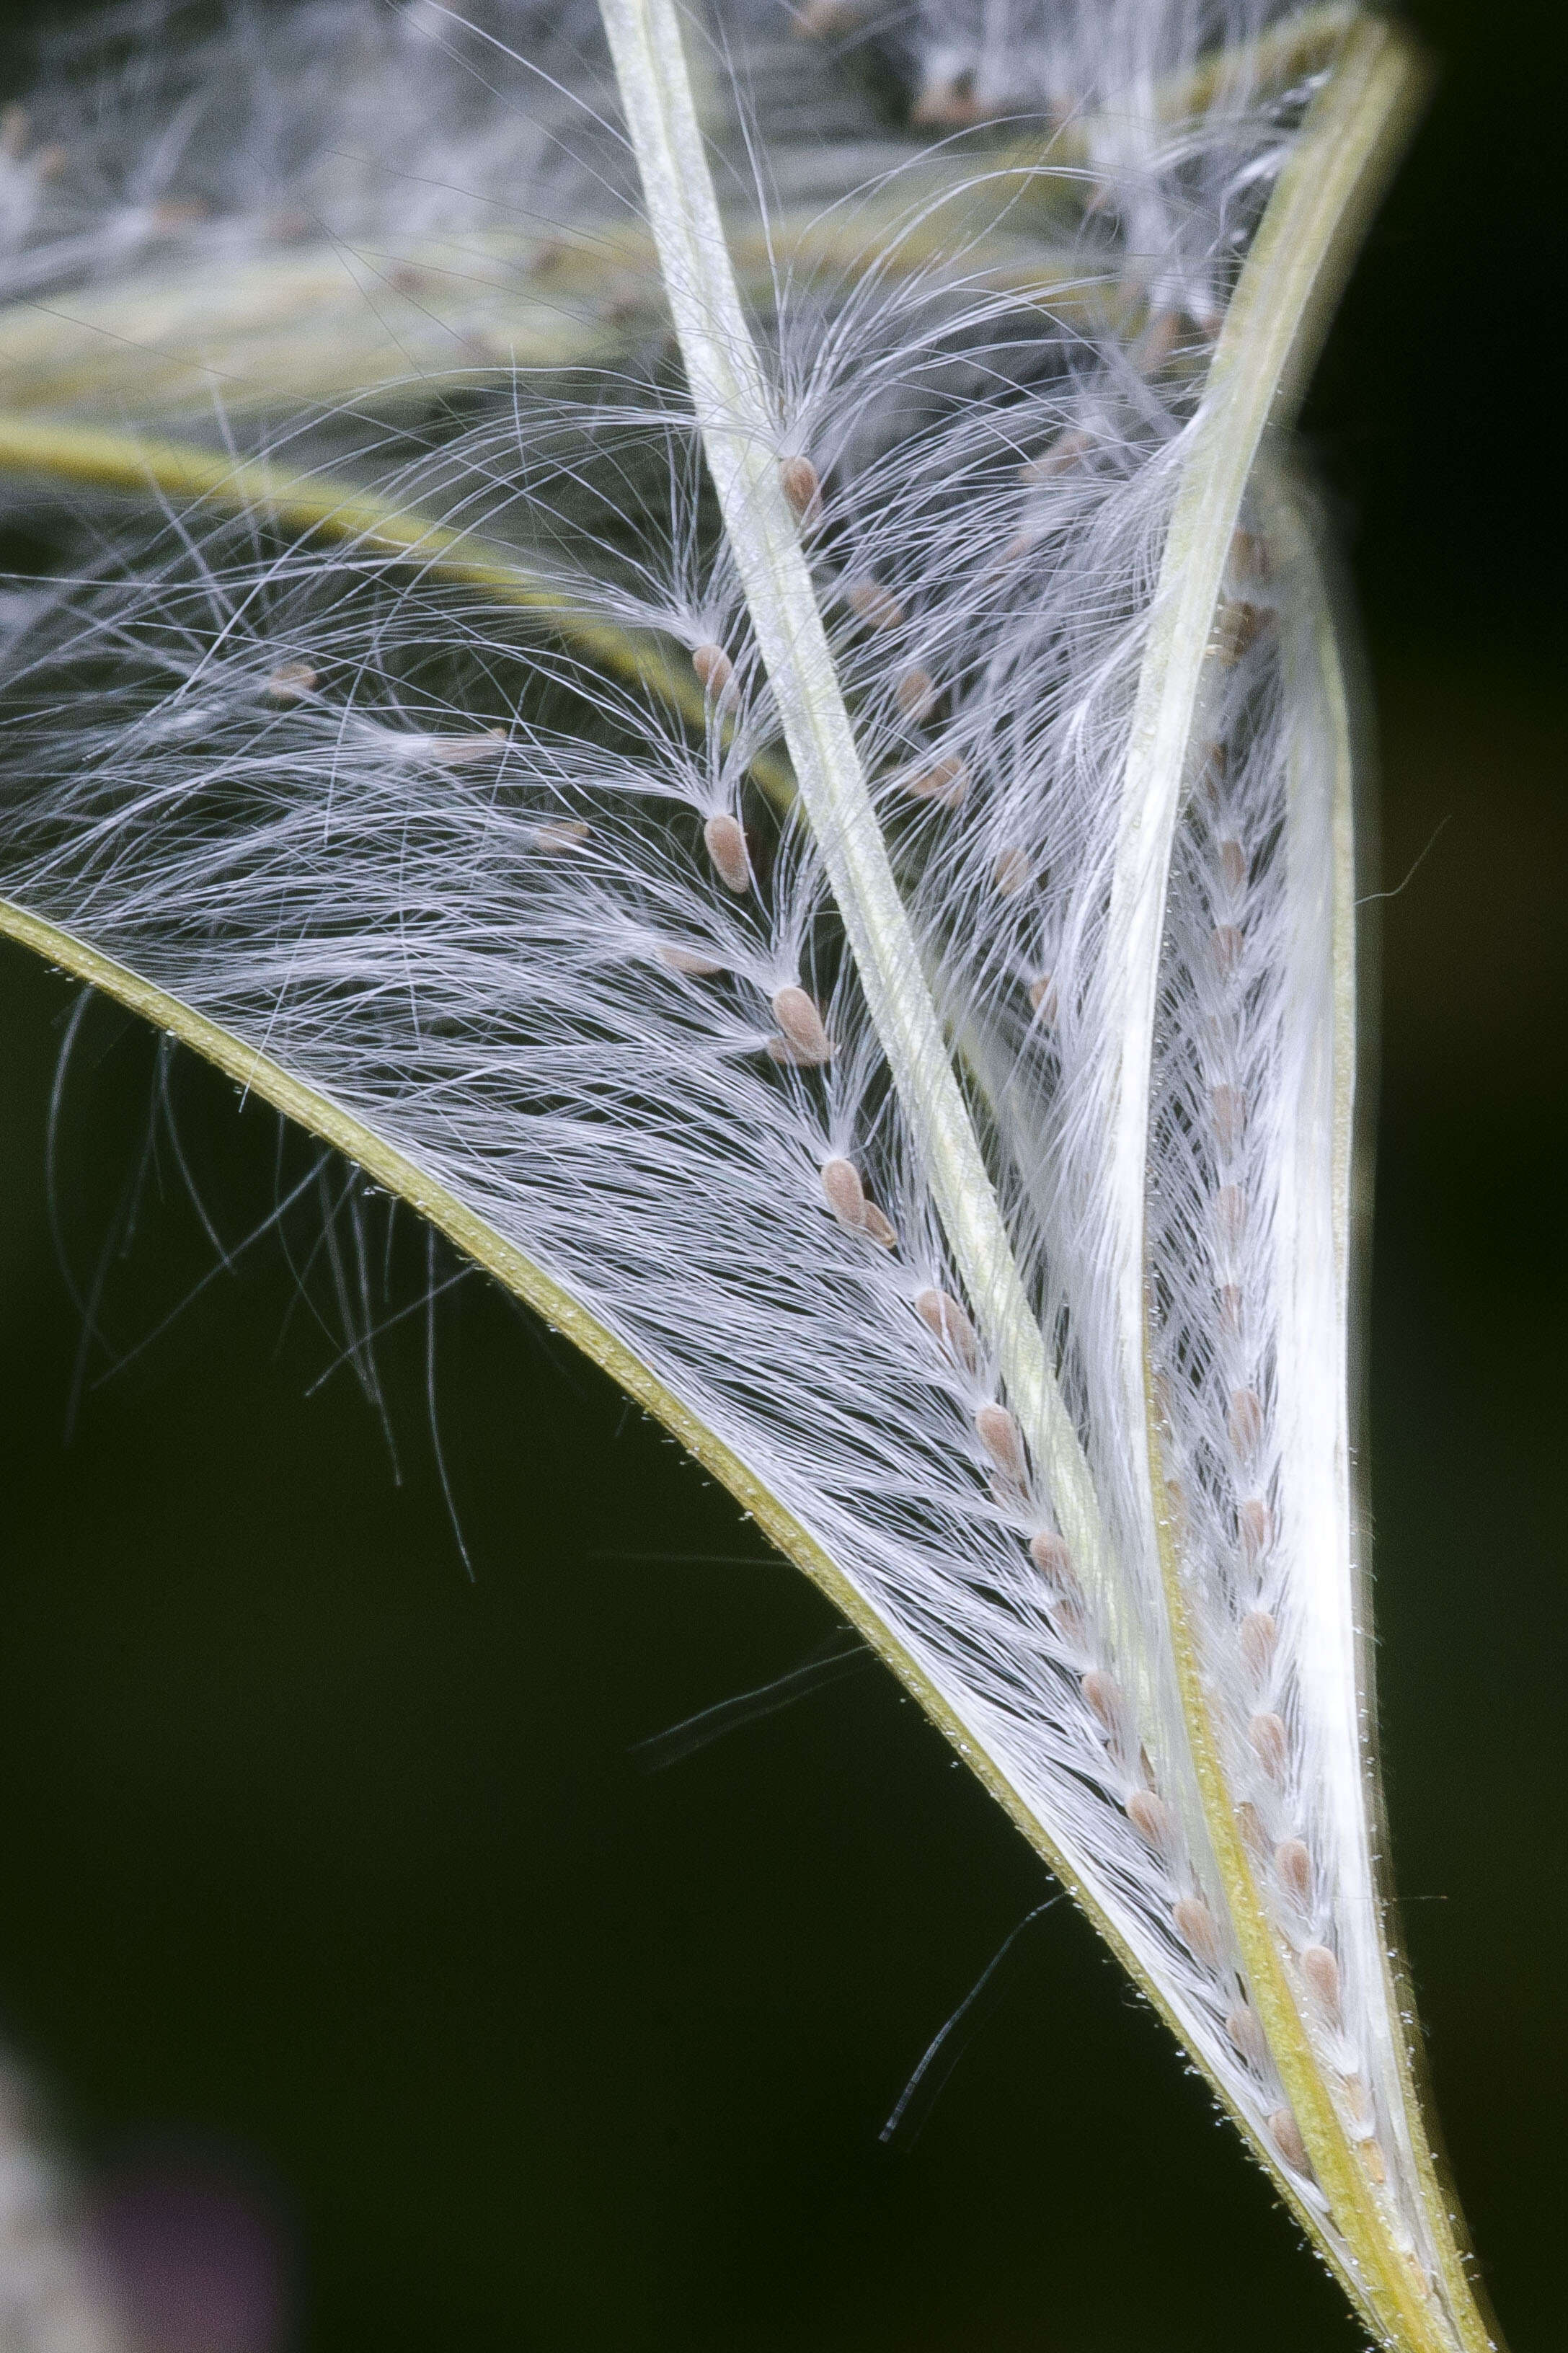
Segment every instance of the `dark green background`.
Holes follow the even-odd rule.
[[[877,2132],[908,2071],[1010,1927],[1044,1893],[1037,1866],[978,1788],[877,1670],[650,1778],[627,1746],[710,1701],[795,1664],[828,1629],[795,1572],[603,1384],[475,1281],[439,1306],[439,1399],[471,1584],[431,1463],[422,1330],[405,1323],[381,1350],[403,1472],[344,1374],[307,1398],[332,1351],[266,1243],[112,1371],[102,1351],[64,1438],[80,1332],[47,1229],[45,1113],[68,997],[14,950],[0,958],[0,2001],[83,2163],[114,2168],[151,2138],[227,2150],[269,2193],[298,2235],[301,2341],[311,2352],[898,2348],[900,2353],[1351,2348],[1335,2292],[1162,2033],[1064,1905],[1030,1929],[1003,1996],[912,2147],[885,2150]],[[1381,712],[1386,880],[1415,876],[1383,910],[1386,992],[1372,1406],[1384,1739],[1399,1881],[1447,2137],[1502,2321],[1518,2353],[1559,2343],[1563,2168],[1562,608],[1558,375],[1548,361],[1563,280],[1559,94],[1567,87],[1559,16],[1429,4],[1417,13],[1447,58],[1447,80],[1342,315],[1310,424],[1348,508]],[[63,1108],[57,1196],[68,1256],[88,1268],[138,1160],[153,1064],[149,1042],[109,1011],[94,1018]],[[106,1292],[114,1360],[123,1359],[212,1264],[182,1185],[165,1164]],[[270,1198],[274,1125],[182,1062],[175,1094],[226,1231]],[[404,1298],[422,1271],[416,1244],[401,1261]]]

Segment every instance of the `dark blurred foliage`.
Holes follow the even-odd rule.
[[[300,1256],[264,1240],[219,1275],[165,1140],[123,1232],[124,1189],[142,1166],[156,1050],[109,1008],[87,1021],[62,1106],[50,1235],[44,1133],[69,991],[7,950],[0,1004],[0,1431],[6,1556],[0,1740],[5,1860],[0,2001],[110,2219],[243,2179],[226,2228],[300,2277],[295,2338],[311,2353],[769,2348],[1131,2353],[1352,2348],[1357,2333],[1197,2084],[1065,1905],[1028,1927],[961,2063],[910,2146],[877,2135],[921,2050],[1044,1888],[1032,1857],[888,1679],[867,1668],[653,1776],[627,1754],[642,1736],[800,1663],[831,1630],[826,1609],[652,1428],[476,1280],[436,1305],[439,1425],[474,1577],[454,1543],[429,1434],[424,1317],[395,1324],[377,1351],[395,1451],[345,1367],[300,1293]],[[1385,883],[1381,913],[1385,993],[1372,1424],[1384,1753],[1405,1922],[1450,2154],[1514,2353],[1558,2341],[1565,1887],[1558,1814],[1563,1562],[1564,1038],[1562,553],[1552,287],[1562,284],[1563,17],[1544,5],[1428,0],[1415,12],[1446,65],[1436,106],[1347,301],[1307,423],[1350,527],[1381,726]],[[184,1061],[170,1087],[216,1223],[238,1238],[274,1198],[275,1125]],[[60,1267],[89,1279],[109,1237],[97,1345]],[[393,1250],[392,1297],[418,1297],[425,1245],[406,1233]]]

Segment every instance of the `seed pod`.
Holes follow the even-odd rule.
[[[1171,1809],[1153,1791],[1140,1789],[1132,1792],[1126,1800],[1126,1812],[1134,1828],[1148,1845],[1158,1852],[1168,1854],[1173,1851],[1175,1841],[1175,1820]]]
[[[775,991],[770,1002],[779,1028],[804,1064],[823,1063],[830,1060],[834,1050],[825,1029],[817,1006],[805,989],[795,984],[787,984]]]
[[[915,1300],[916,1310],[930,1332],[964,1369],[973,1371],[979,1360],[979,1345],[974,1330],[963,1307],[943,1291],[933,1287],[923,1290]]]
[[[849,1231],[859,1231],[862,1227],[867,1205],[860,1176],[853,1163],[842,1156],[836,1156],[824,1163],[821,1171],[822,1187],[829,1208],[839,1224]]]
[[[1219,843],[1219,860],[1222,873],[1226,883],[1232,891],[1238,892],[1245,886],[1248,876],[1248,867],[1245,853],[1239,841],[1233,838],[1226,838]]]
[[[1065,1594],[1076,1594],[1079,1588],[1068,1546],[1060,1535],[1049,1531],[1039,1531],[1029,1539],[1028,1549],[1035,1566],[1053,1591]]]
[[[658,948],[658,957],[669,969],[685,976],[697,977],[711,976],[723,969],[721,964],[712,958],[673,944],[664,944]]]
[[[853,612],[870,628],[878,629],[898,626],[906,618],[904,607],[891,591],[873,581],[850,581],[845,590],[846,599]]]
[[[318,684],[318,671],[308,660],[297,659],[282,663],[273,670],[267,680],[265,691],[268,700],[279,705],[289,706],[306,700]]]
[[[535,827],[532,837],[535,847],[547,852],[567,852],[579,847],[590,838],[591,828],[586,822],[580,820],[553,820]]]
[[[1220,661],[1232,666],[1240,660],[1270,625],[1272,615],[1268,607],[1254,602],[1237,599],[1221,605],[1216,621],[1215,644]]]
[[[975,1430],[988,1455],[1000,1472],[1013,1482],[1022,1486],[1027,1476],[1027,1461],[1021,1433],[1014,1416],[1002,1405],[993,1402],[979,1407],[974,1417]]]
[[[722,811],[708,818],[704,826],[704,840],[710,860],[726,888],[737,895],[745,893],[752,887],[752,876],[744,834],[735,817]]]
[[[875,1203],[868,1201],[863,1211],[862,1229],[868,1238],[879,1246],[890,1250],[897,1248],[899,1240],[898,1230],[891,1221]]]
[[[934,704],[936,698],[935,684],[929,671],[916,664],[909,668],[900,676],[895,691],[895,699],[900,711],[909,716],[919,718],[926,715]]]
[[[1224,924],[1215,928],[1210,938],[1209,955],[1216,973],[1223,978],[1228,978],[1234,974],[1240,961],[1244,944],[1241,931],[1234,924]]]
[[[1081,1687],[1085,1700],[1108,1738],[1116,1739],[1124,1729],[1126,1706],[1124,1693],[1114,1677],[1103,1670],[1093,1669],[1081,1678]]]
[[[948,754],[922,767],[908,772],[901,780],[902,788],[911,798],[924,802],[934,802],[952,808],[961,806],[970,788],[971,777],[965,762],[956,754]]]

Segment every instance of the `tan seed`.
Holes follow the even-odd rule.
[[[534,828],[533,839],[536,848],[548,852],[566,852],[579,847],[590,838],[591,828],[586,822],[580,820],[553,820]]]
[[[1342,2079],[1346,2105],[1355,2132],[1363,2135],[1372,2132],[1375,2119],[1374,2108],[1368,2088],[1361,2074],[1352,2073]]]
[[[1260,536],[1243,528],[1237,528],[1232,538],[1229,553],[1229,569],[1238,582],[1261,582],[1268,579],[1270,569],[1267,542]]]
[[[1005,898],[1014,897],[1029,880],[1030,864],[1027,855],[1022,849],[1016,846],[1005,849],[994,861],[993,878],[996,890]]]
[[[1053,976],[1046,973],[1029,984],[1028,993],[1030,1003],[1041,1023],[1047,1028],[1055,1025],[1059,1008],[1058,988]]]
[[[974,1427],[984,1448],[998,1470],[1014,1483],[1022,1485],[1027,1477],[1027,1463],[1022,1437],[1014,1416],[1005,1407],[994,1402],[982,1405],[974,1415]]]
[[[1126,1812],[1135,1830],[1150,1847],[1162,1853],[1173,1852],[1175,1837],[1175,1820],[1171,1809],[1152,1791],[1141,1789],[1131,1792],[1126,1802]]]
[[[1292,2169],[1304,2177],[1309,2177],[1311,2170],[1304,2141],[1293,2112],[1288,2108],[1282,2108],[1272,2113],[1268,2119],[1268,2131],[1279,2154]]]
[[[1215,928],[1211,936],[1209,949],[1211,960],[1221,978],[1228,978],[1234,974],[1240,960],[1243,948],[1243,938],[1240,930],[1233,924],[1224,924]]]
[[[659,946],[658,953],[660,959],[670,970],[686,976],[696,977],[712,976],[724,968],[719,962],[710,957],[680,947],[667,944]]]
[[[1239,1505],[1237,1514],[1238,1528],[1244,1556],[1249,1566],[1255,1567],[1268,1551],[1273,1538],[1273,1514],[1267,1502],[1256,1497],[1246,1500]]]
[[[714,867],[726,888],[735,894],[744,894],[752,886],[752,875],[744,833],[735,817],[721,811],[707,818],[703,830],[705,846]]]
[[[1284,1781],[1289,1761],[1289,1740],[1285,1724],[1278,1713],[1263,1711],[1251,1715],[1248,1726],[1249,1742],[1264,1769],[1276,1783]]]
[[[1300,1839],[1292,1837],[1279,1841],[1275,1850],[1275,1863],[1281,1883],[1293,1901],[1303,1909],[1310,1904],[1311,1892],[1311,1861],[1309,1849]]]
[[[1219,845],[1219,859],[1222,873],[1230,890],[1238,892],[1245,886],[1248,873],[1247,862],[1240,842],[1232,838],[1222,840]]]
[[[928,670],[917,665],[910,668],[903,672],[895,690],[895,699],[900,711],[912,717],[922,717],[928,713],[936,700],[935,683]]]
[[[1037,458],[1019,466],[1018,479],[1026,483],[1044,481],[1071,468],[1093,447],[1094,436],[1081,427],[1065,430]]]
[[[973,1327],[962,1306],[946,1293],[934,1287],[924,1290],[915,1299],[915,1309],[931,1333],[965,1369],[973,1371],[979,1360],[979,1345]]]
[[[946,754],[926,766],[909,772],[902,779],[902,788],[911,797],[921,802],[935,802],[952,808],[959,807],[967,795],[972,781],[966,763],[958,754]]]
[[[818,1008],[805,990],[795,984],[787,984],[775,991],[770,1003],[780,1029],[795,1048],[803,1063],[822,1063],[830,1060],[834,1050],[826,1031]]]
[[[867,1202],[862,1221],[863,1229],[868,1238],[879,1246],[890,1250],[898,1248],[899,1237],[898,1230],[892,1222],[875,1203]]]
[[[710,641],[700,644],[693,649],[690,657],[692,668],[706,694],[714,700],[722,695],[732,679],[733,665],[730,657],[717,643]]]
[[[1058,1593],[1077,1593],[1078,1581],[1072,1567],[1068,1547],[1061,1536],[1052,1531],[1038,1531],[1029,1539],[1028,1549],[1035,1566],[1050,1588]]]
[[[1081,1678],[1081,1687],[1085,1700],[1108,1737],[1116,1739],[1123,1729],[1125,1715],[1125,1695],[1115,1678],[1104,1670],[1093,1669]]]
[[[1225,2021],[1226,2033],[1237,2052],[1252,2067],[1261,2071],[1267,2063],[1268,2052],[1267,2041],[1261,2022],[1255,2009],[1247,2002],[1237,2003],[1227,2014]]]
[[[1236,1185],[1225,1185],[1218,1189],[1215,1202],[1216,1226],[1222,1243],[1230,1252],[1238,1249],[1244,1235],[1247,1222],[1247,1198],[1243,1188]]]
[[[1228,1337],[1239,1336],[1241,1325],[1242,1293],[1238,1285],[1227,1284],[1220,1287],[1217,1296],[1220,1328]]]
[[[1264,1425],[1262,1404],[1256,1392],[1248,1388],[1238,1388],[1231,1393],[1227,1419],[1228,1432],[1233,1449],[1241,1461],[1249,1461],[1261,1443]]]
[[[1270,1613],[1262,1609],[1253,1609],[1244,1616],[1238,1630],[1239,1644],[1245,1662],[1255,1679],[1261,1682],[1267,1675],[1273,1658],[1277,1639],[1276,1621]]]
[[[781,468],[781,480],[787,501],[797,518],[814,517],[820,509],[821,498],[820,478],[816,468],[807,458],[797,454],[785,459]]]
[[[1309,1944],[1301,1952],[1300,1964],[1303,1974],[1328,2017],[1337,2024],[1341,2005],[1341,1975],[1336,1957],[1327,1947],[1321,1944]]]
[[[852,581],[846,586],[846,598],[855,615],[872,628],[884,628],[898,626],[906,618],[903,605],[890,590],[874,581]]]
[[[1270,1852],[1268,1839],[1258,1809],[1247,1799],[1237,1804],[1236,1810],[1238,1826],[1250,1851],[1258,1861],[1267,1862]]]
[[[470,734],[418,736],[408,739],[406,750],[415,756],[426,758],[443,766],[453,768],[473,765],[494,758],[506,740],[504,730],[496,729]]]
[[[859,1231],[862,1228],[867,1206],[861,1177],[853,1163],[842,1156],[836,1156],[822,1164],[821,1183],[829,1208],[837,1220],[847,1230]]]
[[[1211,1114],[1216,1141],[1223,1152],[1233,1153],[1240,1140],[1244,1127],[1247,1100],[1244,1091],[1226,1084],[1219,1084],[1210,1091]]]
[[[1253,602],[1238,599],[1226,604],[1220,608],[1215,631],[1215,649],[1221,660],[1228,664],[1237,663],[1268,628],[1272,616],[1267,607]]]
[[[1218,1926],[1209,1907],[1199,1896],[1188,1896],[1178,1900],[1173,1908],[1173,1919],[1179,1934],[1194,1958],[1209,1968],[1217,1967],[1223,1954]]]
[[[307,698],[318,684],[318,672],[312,665],[303,660],[291,660],[279,665],[268,675],[265,691],[268,700],[282,705],[294,704]]]
[[[1369,2179],[1374,2186],[1383,2187],[1387,2181],[1386,2167],[1381,2147],[1375,2137],[1367,2137],[1358,2144],[1362,2162]]]

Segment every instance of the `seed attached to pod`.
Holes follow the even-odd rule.
[[[708,977],[717,974],[724,968],[719,962],[708,956],[666,943],[658,947],[658,954],[661,961],[671,970],[685,976]]]
[[[823,1164],[821,1171],[822,1187],[829,1208],[838,1223],[850,1232],[862,1229],[867,1205],[861,1177],[853,1163],[842,1156],[835,1156]]]
[[[1255,1859],[1266,1863],[1270,1852],[1268,1839],[1257,1807],[1250,1800],[1243,1800],[1236,1808],[1238,1826],[1246,1841]]]
[[[708,641],[699,645],[690,652],[691,666],[706,694],[716,701],[730,685],[733,673],[733,664],[728,654],[715,642]]]
[[[1227,1084],[1219,1084],[1210,1090],[1210,1111],[1215,1139],[1222,1152],[1233,1153],[1241,1140],[1245,1123],[1246,1095],[1242,1090]]]
[[[1226,2034],[1240,2056],[1254,2068],[1261,2071],[1267,2063],[1268,2053],[1267,2039],[1258,2015],[1250,2003],[1241,2001],[1227,2013],[1225,2022]]]
[[[703,828],[704,843],[713,865],[725,887],[736,895],[746,893],[752,886],[752,875],[744,833],[735,817],[721,811],[707,818]]]
[[[1220,841],[1218,855],[1222,873],[1226,883],[1232,891],[1240,891],[1246,884],[1248,874],[1247,861],[1240,842],[1232,837]]]
[[[993,878],[995,888],[1004,898],[1013,898],[1029,880],[1030,863],[1027,855],[1021,848],[1015,846],[1003,850],[995,860],[993,870]]]
[[[1239,929],[1231,923],[1215,927],[1210,938],[1209,955],[1216,973],[1223,978],[1228,978],[1234,974],[1240,961],[1243,948],[1243,937]]]
[[[1301,1839],[1291,1837],[1279,1841],[1275,1850],[1275,1863],[1281,1883],[1294,1902],[1304,1909],[1310,1905],[1311,1891],[1311,1861],[1309,1849]]]
[[[1217,1295],[1218,1314],[1221,1331],[1228,1337],[1239,1337],[1241,1324],[1242,1293],[1238,1285],[1227,1284],[1220,1287]]]
[[[1217,1967],[1222,1957],[1222,1947],[1218,1926],[1207,1904],[1196,1895],[1180,1898],[1173,1907],[1173,1918],[1178,1933],[1194,1957],[1208,1968]]]
[[[787,984],[774,992],[770,1002],[780,1029],[804,1064],[825,1063],[832,1058],[833,1046],[826,1031],[818,1008],[805,990],[795,984]]]
[[[1038,1531],[1029,1539],[1028,1549],[1035,1566],[1050,1588],[1056,1592],[1075,1594],[1079,1591],[1078,1580],[1072,1567],[1068,1547],[1061,1535],[1050,1531]]]
[[[785,459],[781,468],[781,480],[786,499],[796,517],[803,520],[816,517],[821,507],[821,483],[816,469],[807,458],[797,454]]]
[[[1125,1695],[1115,1678],[1104,1670],[1092,1669],[1081,1678],[1081,1687],[1085,1700],[1108,1738],[1117,1739],[1124,1729],[1126,1709]]]
[[[1239,1248],[1247,1224],[1247,1196],[1242,1187],[1226,1184],[1219,1188],[1215,1198],[1215,1224],[1221,1242],[1227,1250],[1233,1252]]]
[[[584,820],[552,820],[536,827],[532,836],[534,847],[552,854],[568,852],[579,847],[589,839],[592,828]]]
[[[1341,2004],[1341,1978],[1338,1961],[1331,1950],[1321,1944],[1309,1944],[1301,1952],[1300,1964],[1303,1974],[1329,2019],[1335,2023],[1339,2021]]]
[[[1237,1514],[1238,1529],[1244,1556],[1249,1566],[1255,1567],[1268,1551],[1273,1538],[1273,1514],[1267,1502],[1255,1496],[1245,1501],[1239,1505]]]
[[[1289,1743],[1286,1725],[1278,1714],[1270,1711],[1262,1711],[1252,1715],[1248,1725],[1249,1742],[1259,1762],[1271,1779],[1281,1783],[1285,1778],[1289,1759]]]
[[[891,1221],[875,1203],[867,1201],[863,1214],[862,1229],[868,1237],[879,1247],[890,1250],[897,1248],[899,1240],[898,1230]]]
[[[1021,1486],[1027,1477],[1027,1463],[1022,1436],[1013,1414],[1004,1407],[992,1401],[978,1408],[973,1423],[983,1446],[999,1471],[1010,1481]]]
[[[1310,2177],[1311,2169],[1304,2141],[1293,2112],[1288,2108],[1282,2108],[1270,2114],[1268,2119],[1268,2131],[1280,2156],[1292,2169],[1304,2177]]]
[[[1277,1624],[1272,1615],[1264,1609],[1254,1609],[1244,1615],[1238,1631],[1239,1644],[1245,1662],[1255,1679],[1260,1682],[1266,1677],[1273,1659],[1277,1640]]]
[[[1094,436],[1083,427],[1064,429],[1039,457],[1019,465],[1018,479],[1025,483],[1042,482],[1071,468],[1093,447]]]
[[[1054,1027],[1059,1008],[1057,984],[1052,975],[1045,973],[1029,984],[1028,997],[1037,1018],[1047,1028]]]
[[[943,1291],[933,1287],[923,1290],[913,1302],[918,1314],[934,1338],[944,1346],[952,1357],[966,1370],[973,1371],[979,1360],[979,1345],[973,1327],[963,1308]]]
[[[1221,606],[1217,619],[1214,643],[1220,660],[1229,666],[1238,662],[1268,628],[1272,617],[1268,607],[1256,603],[1238,599]]]

